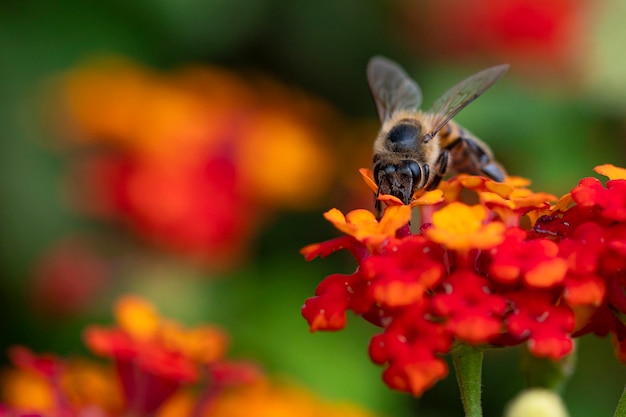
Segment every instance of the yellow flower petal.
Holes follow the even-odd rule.
[[[344,216],[338,209],[332,209],[325,213],[324,217],[334,225],[339,230],[347,234],[352,236],[372,249],[381,244],[389,238],[395,237],[396,231],[402,227],[408,224],[411,216],[411,208],[406,205],[393,205],[387,207],[380,221],[378,221],[373,213],[367,210],[361,209],[353,210]]]
[[[426,192],[418,197],[414,196],[414,198],[409,205],[412,207],[420,205],[431,205],[441,203],[444,199],[444,192],[440,189],[430,191]]]
[[[486,190],[495,193],[504,198],[507,198],[513,191],[516,187],[516,182],[509,183],[508,180],[504,182],[497,182],[481,176],[475,176],[464,174],[458,176],[459,181],[465,188],[477,191]]]
[[[379,195],[378,200],[387,204],[388,206],[393,205],[402,205],[404,204],[399,198],[392,195]]]
[[[391,237],[394,236],[396,231],[402,227],[408,224],[411,218],[411,210],[410,206],[404,205],[399,206],[391,206],[386,209],[382,218],[380,221],[380,230],[382,233]]]
[[[618,167],[614,165],[610,164],[606,164],[597,166],[593,169],[597,173],[607,177],[611,180],[622,179],[626,179],[626,169]]]
[[[445,207],[433,214],[433,218],[432,227],[426,231],[426,235],[432,240],[450,249],[457,250],[484,249],[492,248],[500,243],[504,240],[504,236],[505,226],[499,222],[495,222],[484,224],[483,223],[487,215],[487,210],[480,205],[470,206],[458,202],[454,202]]]

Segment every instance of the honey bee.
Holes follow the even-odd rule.
[[[398,198],[405,204],[409,204],[415,192],[422,189],[431,190],[437,187],[446,173],[453,172],[487,176],[496,181],[503,181],[506,175],[501,165],[495,161],[489,147],[451,119],[493,85],[508,70],[508,64],[495,66],[479,72],[465,79],[450,89],[437,100],[429,111],[419,111],[423,97],[420,88],[397,63],[377,55],[369,61],[367,68],[367,78],[381,124],[381,129],[374,143],[373,172],[375,181],[378,186],[378,194],[389,194]],[[376,208],[380,215],[380,203],[377,199]]]

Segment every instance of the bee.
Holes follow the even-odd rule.
[[[453,172],[487,176],[496,181],[503,181],[506,175],[505,170],[494,158],[489,147],[469,132],[451,120],[455,115],[485,92],[505,73],[509,66],[505,64],[488,68],[469,77],[452,87],[437,100],[429,111],[421,111],[422,95],[420,88],[397,63],[377,55],[369,61],[367,68],[367,78],[381,124],[381,128],[374,143],[373,172],[375,181],[378,186],[378,194],[389,194],[398,198],[405,204],[409,204],[416,190],[435,190],[446,173]],[[380,215],[380,201],[376,201],[376,208]]]

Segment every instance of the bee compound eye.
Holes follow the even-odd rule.
[[[422,184],[421,185],[422,187],[425,186],[428,181],[430,177],[430,168],[428,164],[426,164],[421,167],[423,172]]]
[[[422,171],[418,163],[414,161],[410,160],[412,161],[407,161],[407,166],[411,173],[412,179],[413,177],[413,183],[418,185],[420,181],[422,176]]]
[[[389,164],[386,165],[382,163],[379,163],[374,166],[374,173],[373,171],[375,181],[380,187],[381,182],[384,177],[388,177],[393,174],[397,171],[397,167],[395,165]]]
[[[383,172],[388,175],[396,172],[399,169],[394,165],[388,165],[383,168]]]

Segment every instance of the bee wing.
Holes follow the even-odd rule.
[[[421,104],[422,100],[422,94],[420,89],[416,82],[412,80],[402,68],[394,62],[381,56],[376,56],[371,58],[367,66],[367,77],[370,89],[377,108],[378,115],[381,122],[388,120],[394,112],[401,110],[417,110]]]
[[[434,116],[432,125],[434,126],[433,130],[427,134],[424,140],[427,141],[436,135],[438,131],[442,128],[457,114],[465,107],[475,100],[494,84],[506,71],[509,67],[508,63],[486,69],[475,74],[462,81],[450,89],[439,98],[433,105],[430,111]]]

